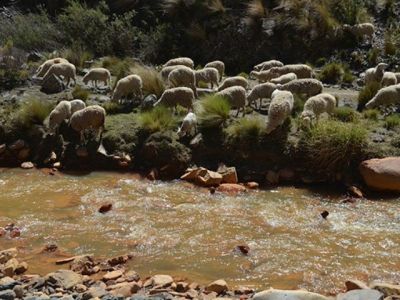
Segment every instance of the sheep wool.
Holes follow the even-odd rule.
[[[187,57],[178,57],[180,58],[176,58],[172,59],[165,63],[163,67],[178,65],[182,65],[192,69],[194,68],[194,64],[193,60]]]
[[[391,72],[385,72],[383,75],[381,82],[381,86],[384,87],[386,87],[392,85],[396,85],[398,82],[397,78],[395,73]]]
[[[71,115],[77,111],[84,109],[86,106],[85,102],[83,102],[83,101],[79,99],[75,99],[75,100],[70,101],[71,111]]]
[[[281,67],[285,65],[281,62],[277,60],[268,60],[270,61],[265,61],[255,66],[254,65],[254,70],[257,71],[266,71],[273,67]]]
[[[185,66],[181,66],[177,68],[173,70],[172,70],[168,77],[168,80],[172,88],[173,87],[187,87],[192,89],[195,96],[197,97],[197,93],[195,84],[196,82],[195,76],[195,72],[191,69]]]
[[[268,119],[266,129],[266,133],[269,134],[284,123],[287,118],[289,117],[292,111],[294,103],[294,98],[292,93],[288,91],[275,90],[272,94],[272,100],[269,108],[268,115]]]
[[[194,99],[194,94],[192,89],[185,87],[175,87],[177,88],[173,88],[165,90],[158,101],[154,104],[154,107],[161,105],[168,107],[176,107],[179,103],[179,105],[188,109],[192,109],[195,97]]]
[[[92,105],[94,106],[89,106],[72,114],[69,124],[72,129],[79,133],[81,137],[81,142],[83,139],[84,130],[89,129],[93,129],[97,130],[100,137],[104,127],[106,112],[103,107],[96,105]]]
[[[86,86],[89,82],[93,82],[95,83],[95,87],[97,87],[97,85],[98,81],[103,82],[104,86],[110,86],[111,84],[111,75],[110,71],[104,68],[93,68],[83,77],[83,81]]]
[[[178,130],[177,133],[179,137],[183,137],[184,136],[193,134],[193,132],[196,133],[197,122],[197,118],[195,114],[193,112],[189,112],[185,117],[182,122],[182,124]]]
[[[365,106],[368,110],[369,109],[381,106],[386,106],[391,104],[400,103],[400,84],[395,84],[397,85],[393,85],[380,89],[378,92]]]
[[[168,79],[169,74],[175,69],[182,66],[183,65],[175,65],[171,66],[163,67],[160,73],[160,74],[163,79],[163,80],[167,81]]]
[[[49,128],[53,131],[65,120],[69,119],[71,115],[71,103],[68,101],[63,101],[59,102],[54,109],[50,112],[49,117]]]
[[[142,91],[143,85],[141,77],[137,75],[128,75],[118,81],[114,90],[111,98],[113,102],[116,102],[126,97],[131,94],[142,99],[143,97],[143,93]]]
[[[300,79],[294,80],[290,82],[280,86],[278,85],[279,89],[289,91],[294,94],[305,94],[309,97],[314,96],[322,92],[323,88],[323,84],[319,80],[310,78],[305,78],[307,79]]]
[[[381,82],[384,74],[385,69],[389,66],[388,65],[384,63],[380,63],[374,68],[370,68],[366,70],[365,75],[365,85],[371,84],[373,82]]]
[[[219,78],[219,73],[217,69],[213,67],[205,67],[204,69],[198,70],[195,71],[195,77],[197,87],[200,81],[208,84],[211,84],[211,88],[214,89],[214,85],[218,86]]]
[[[72,79],[75,85],[76,83],[76,67],[72,64],[63,62],[59,62],[61,63],[54,64],[51,66],[43,77],[43,82],[45,82],[50,76],[54,75],[58,77],[62,76],[63,80],[67,80],[67,87]]]
[[[42,65],[40,65],[37,71],[35,76],[37,77],[41,77],[45,75],[52,65],[60,63],[69,63],[69,61],[63,58],[53,58],[55,59],[50,59],[45,61]]]
[[[255,86],[250,92],[247,97],[248,104],[250,105],[254,103],[254,102],[258,100],[259,102],[258,109],[261,105],[261,102],[263,98],[271,98],[272,93],[277,89],[276,85],[272,83],[263,83]]]
[[[374,33],[375,33],[375,26],[371,23],[363,23],[359,24],[356,24],[351,26],[346,24],[343,27],[343,29],[348,31],[350,32],[358,38],[364,39],[362,38],[367,37],[368,41],[372,41]]]
[[[303,122],[306,127],[310,127],[312,121],[314,118],[318,122],[319,118],[322,113],[332,114],[337,104],[336,98],[332,95],[327,93],[322,93],[315,96],[311,97],[305,102],[303,111],[301,115]]]
[[[241,110],[242,110],[244,115],[244,112],[246,103],[246,89],[241,86],[231,86],[215,94],[217,95],[227,99],[229,102],[232,108],[237,108],[237,112],[236,116],[238,116],[240,111]]]
[[[286,74],[291,73],[295,73],[298,79],[309,78],[313,78],[314,74],[312,68],[307,65],[303,64],[294,64],[292,65],[287,65],[280,67],[274,67],[268,70],[270,79],[279,77]]]
[[[215,61],[210,62],[205,65],[205,68],[211,67],[217,69],[219,73],[219,77],[221,80],[225,72],[225,66],[224,62],[217,60]]]
[[[227,88],[235,86],[240,86],[247,90],[248,86],[248,82],[247,79],[241,76],[233,76],[235,77],[230,77],[225,79],[218,88],[218,91],[221,91]]]
[[[276,78],[271,79],[270,82],[276,84],[285,84],[291,81],[296,80],[298,79],[296,74],[294,73],[288,73]]]

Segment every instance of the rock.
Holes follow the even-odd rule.
[[[369,289],[368,285],[361,281],[357,280],[349,280],[345,282],[345,284],[347,291],[355,290],[360,289]]]
[[[196,183],[200,185],[205,187],[216,186],[220,185],[222,181],[222,175],[216,172],[215,172],[208,170],[207,171],[204,175],[197,176],[199,177],[197,178],[196,179]]]
[[[112,209],[112,204],[110,203],[106,203],[108,204],[104,204],[99,208],[98,212],[104,214],[108,212]]]
[[[140,280],[140,277],[138,273],[132,270],[125,273],[125,275],[126,281],[130,282],[135,281],[136,281],[136,282]]]
[[[28,148],[25,148],[21,149],[18,153],[17,157],[19,161],[25,161],[29,158],[30,154],[30,149]]]
[[[259,184],[256,182],[249,182],[245,183],[245,186],[249,189],[257,189],[259,188]]]
[[[236,169],[235,167],[226,167],[225,165],[221,165],[218,169],[217,172],[222,175],[222,183],[231,183],[235,184],[238,183],[238,179]]]
[[[53,168],[60,169],[62,167],[60,162],[56,162],[53,164]]]
[[[152,285],[157,287],[162,288],[170,286],[173,282],[173,278],[171,276],[167,275],[156,275],[152,277],[151,282]]]
[[[113,295],[117,295],[125,297],[128,297],[138,292],[141,288],[141,287],[138,283],[134,282],[125,282],[112,286],[111,290]]]
[[[376,190],[383,191],[396,192],[400,192],[400,157],[388,157],[381,159],[373,159],[365,161],[361,163],[359,168],[362,176],[365,182],[369,188]]]
[[[22,149],[25,145],[25,144],[24,140],[20,139],[16,141],[9,146],[9,149],[13,151],[18,151]]]
[[[87,300],[92,299],[97,297],[100,298],[108,294],[104,287],[96,286],[91,286],[82,296],[82,300]]]
[[[202,143],[203,139],[203,137],[201,133],[199,133],[190,141],[189,145],[193,148],[196,148],[197,147]]]
[[[217,191],[226,193],[231,194],[246,192],[247,190],[243,185],[226,183],[224,183],[219,186],[218,185]]]
[[[81,255],[83,256],[79,256],[75,257],[70,266],[70,269],[75,272],[84,275],[91,275],[97,272],[93,269],[95,268],[95,264],[92,257],[89,255]]]
[[[236,249],[241,253],[245,255],[249,255],[248,254],[250,250],[250,247],[246,245],[239,245],[235,247],[237,248]]]
[[[17,268],[19,264],[18,260],[14,258],[12,258],[5,263],[4,267],[1,268],[1,272],[6,276],[13,277],[15,273],[15,271]]]
[[[324,211],[320,214],[323,219],[327,219],[328,215],[329,217],[329,212],[325,210],[326,211]]]
[[[57,271],[49,274],[45,276],[45,281],[48,282],[52,283],[67,290],[70,289],[76,285],[82,283],[82,276],[70,270],[59,270]]]
[[[18,227],[14,227],[10,232],[10,237],[13,238],[19,237],[21,234],[21,232],[19,228]]]
[[[279,290],[272,289],[264,291],[255,294],[253,298],[251,299],[256,300],[327,300],[330,299],[326,297],[315,293],[307,292],[309,291],[297,290]]]
[[[51,164],[56,162],[57,158],[57,157],[56,153],[52,151],[48,157],[42,162],[45,164]]]
[[[114,266],[124,264],[129,260],[133,258],[133,256],[131,255],[124,255],[116,257],[107,260],[107,262],[110,266]],[[125,275],[125,276],[129,275],[133,275],[133,274],[138,277],[138,281],[139,279],[139,277],[137,273],[133,271],[131,271],[126,274]]]
[[[39,53],[35,51],[33,51],[31,52],[27,55],[27,61],[30,62],[39,62],[43,57],[44,56]]]
[[[295,173],[292,169],[286,168],[285,168],[280,170],[279,169],[278,176],[280,181],[286,182],[290,182],[294,181],[295,177]]]
[[[208,292],[214,292],[218,294],[221,294],[227,291],[228,291],[228,287],[226,281],[222,279],[218,280],[217,280],[207,285],[205,289]]]
[[[0,279],[0,291],[11,289],[18,284],[18,282],[12,278],[7,276]]]
[[[30,169],[34,168],[34,164],[31,162],[23,162],[20,167],[23,169]]]
[[[354,186],[351,186],[347,188],[347,190],[352,197],[359,198],[364,198],[364,196],[361,190],[358,188]]]
[[[358,290],[353,290],[343,294],[339,294],[337,297],[337,300],[383,300],[384,297],[383,294],[376,290],[370,289],[356,289]]]
[[[239,289],[236,289],[234,293],[237,295],[248,295],[254,293],[254,289],[253,289],[246,287],[239,287]]]
[[[0,147],[0,155],[2,155],[6,150],[6,144],[1,144]]]
[[[65,86],[62,80],[61,80],[56,76],[54,74],[50,76],[47,79],[42,82],[41,90],[40,91],[47,94],[52,94],[62,92],[64,89],[65,91]]]
[[[89,156],[89,155],[88,151],[86,147],[79,147],[76,151],[76,155],[79,157],[84,158]]]
[[[16,296],[15,292],[12,290],[3,290],[5,291],[0,291],[0,299],[7,300],[14,300]]]
[[[17,298],[21,298],[22,299],[24,295],[24,290],[22,286],[20,285],[18,285],[14,287],[13,290]]]
[[[175,290],[176,291],[180,293],[183,293],[188,291],[189,289],[189,284],[186,282],[177,282]]]
[[[103,277],[103,281],[114,280],[122,276],[124,272],[124,270],[115,270],[117,271],[113,271],[106,273]]]
[[[370,285],[370,288],[378,291],[384,294],[385,298],[386,297],[394,295],[399,295],[400,297],[400,285],[396,285],[387,283],[376,282],[372,282]]]
[[[15,258],[17,255],[18,254],[18,250],[15,248],[11,248],[6,250],[0,251],[0,264],[4,264],[5,263],[12,258]]]
[[[144,98],[141,105],[142,106],[142,110],[149,110],[153,108],[153,106],[157,101],[157,96],[153,94],[150,94]]]
[[[88,289],[85,285],[81,284],[77,284],[75,287],[75,291],[79,293],[83,293],[87,291]]]
[[[25,262],[23,262],[19,264],[15,270],[15,274],[18,275],[25,273],[28,269],[28,264]]]
[[[268,184],[273,185],[277,185],[279,182],[279,177],[278,173],[275,172],[271,170],[269,170],[266,175],[266,180]]]
[[[157,169],[156,168],[152,168],[148,174],[146,176],[147,179],[151,181],[155,181],[159,177],[159,173]]]

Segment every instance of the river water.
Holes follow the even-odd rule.
[[[150,182],[135,175],[103,172],[75,175],[59,174],[51,177],[47,171],[10,169],[0,169],[0,227],[12,222],[21,229],[21,237],[14,239],[0,236],[0,249],[18,246],[22,257],[29,263],[30,273],[44,273],[60,268],[53,263],[62,255],[41,253],[40,248],[49,243],[56,243],[66,255],[93,254],[98,257],[110,257],[130,253],[135,255],[129,266],[143,276],[165,273],[203,283],[222,278],[232,287],[247,286],[258,288],[305,288],[313,291],[327,293],[335,292],[342,288],[345,280],[353,278],[364,280],[379,279],[393,281],[400,281],[400,203],[399,199],[362,200],[355,203],[341,204],[342,197],[333,191],[309,190],[303,188],[285,187],[267,191],[253,191],[237,196],[218,194],[211,195],[208,191],[183,182]],[[103,215],[96,211],[103,203],[113,203],[113,210]],[[234,250],[236,246],[245,244],[251,248],[249,255],[245,256]],[[325,210],[331,212],[326,221],[321,218],[320,213]]]

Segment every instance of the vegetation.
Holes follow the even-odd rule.
[[[82,88],[82,87],[78,85],[77,84],[72,92],[72,95],[74,99],[79,99],[85,102],[86,102],[90,95],[90,93],[89,91]]]
[[[155,94],[158,98],[161,96],[165,89],[164,83],[162,78],[160,74],[152,67],[147,67],[139,65],[135,65],[137,66],[131,68],[130,71],[131,74],[135,74],[140,76],[143,82],[143,91],[145,96],[149,94]]]
[[[165,131],[176,127],[177,123],[174,117],[169,109],[165,107],[159,106],[150,111],[144,112],[139,115],[138,118],[140,126],[146,131],[152,133],[160,131]]]
[[[52,104],[46,101],[34,98],[25,100],[15,112],[11,119],[13,123],[14,127],[18,128],[18,130],[28,129],[34,125],[43,125],[44,120],[45,120],[53,108]]]
[[[400,114],[392,114],[394,115],[387,116],[384,121],[384,124],[385,128],[389,129],[393,129],[399,126],[400,124]]]
[[[225,123],[229,119],[230,111],[230,105],[228,101],[224,98],[216,95],[209,95],[211,96],[206,96],[202,98],[200,104],[199,103],[198,116],[199,122],[201,126],[206,128],[209,127],[219,127]]]
[[[374,121],[378,120],[380,114],[379,110],[375,109],[368,109],[363,112],[363,117],[367,119],[374,120]]]
[[[359,113],[350,107],[339,107],[335,108],[333,115],[334,118],[342,122],[354,123],[355,122],[359,120]]]
[[[322,82],[327,83],[333,84],[341,82],[344,75],[344,70],[343,66],[339,63],[332,62],[327,64],[323,67],[319,76],[319,78]]]
[[[360,111],[364,109],[366,103],[372,99],[377,93],[381,87],[380,83],[374,82],[372,82],[364,87],[360,92],[358,98],[358,105],[357,110]]]
[[[232,139],[236,143],[245,144],[258,143],[260,138],[265,132],[265,120],[259,117],[248,117],[240,118],[239,120],[227,127],[226,131],[228,138]]]

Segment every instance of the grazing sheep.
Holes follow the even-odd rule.
[[[248,103],[248,105],[250,105],[257,100],[259,100],[258,109],[261,107],[261,102],[263,98],[271,98],[273,91],[277,89],[276,85],[272,83],[263,83],[255,86],[250,92],[247,97]]]
[[[60,63],[69,63],[68,60],[67,60],[63,58],[53,58],[55,59],[50,59],[45,61],[42,65],[40,65],[35,75],[37,77],[41,77],[45,75],[52,65]]]
[[[178,65],[182,65],[192,69],[194,68],[194,64],[193,60],[187,57],[178,57],[180,58],[175,58],[170,60],[166,63],[165,63],[163,67]]]
[[[43,81],[41,82],[45,82],[50,76],[54,75],[60,78],[60,76],[67,80],[67,84],[66,84],[68,87],[71,79],[73,80],[75,85],[76,85],[76,69],[74,65],[69,63],[62,62],[62,63],[53,64],[48,70],[44,76],[43,77]]]
[[[272,100],[269,108],[268,115],[268,119],[266,129],[266,133],[269,134],[284,123],[286,119],[290,116],[293,109],[294,102],[294,98],[292,93],[288,91],[275,90],[272,94]]]
[[[391,72],[385,72],[383,76],[381,81],[381,85],[382,87],[386,87],[392,85],[396,85],[398,82],[397,78],[395,73]]]
[[[175,66],[171,66],[163,67],[160,73],[164,81],[167,81],[168,79],[169,74],[175,69],[182,66],[183,65],[173,65]]]
[[[289,74],[285,74],[277,78],[270,80],[271,83],[278,84],[285,84],[291,81],[296,80],[298,79],[296,74],[294,73],[287,73]]]
[[[104,68],[93,68],[83,77],[83,81],[86,86],[91,81],[95,83],[95,87],[98,88],[97,83],[98,81],[103,82],[104,86],[110,86],[111,84],[111,75],[110,71]]]
[[[391,86],[385,87],[379,90],[377,94],[364,106],[368,109],[369,109],[381,106],[385,106],[396,103],[400,103],[400,84],[396,84]]]
[[[227,88],[234,86],[240,86],[246,89],[248,88],[248,83],[247,79],[241,76],[233,76],[235,77],[230,77],[225,79],[218,88],[218,91],[221,91]]]
[[[384,63],[380,63],[374,68],[370,68],[366,70],[365,75],[365,85],[367,85],[373,82],[378,82],[379,84],[382,80],[384,73],[385,69],[389,66],[388,65]]]
[[[252,79],[256,79],[261,83],[270,81],[272,77],[271,73],[268,69],[267,71],[251,71],[249,75],[250,78]]]
[[[264,81],[268,81],[274,78],[277,78],[283,75],[290,73],[295,73],[298,79],[309,78],[313,78],[314,74],[312,68],[307,65],[301,64],[295,64],[291,65],[286,65],[282,67],[274,67],[270,69],[267,71],[263,71],[262,77]]]
[[[210,82],[212,90],[214,87],[214,83],[217,87],[218,86],[219,78],[219,73],[217,69],[213,67],[207,67],[205,68],[200,70],[196,70],[195,73],[196,86],[198,86],[199,82],[201,81],[208,84],[209,84]]]
[[[196,98],[197,96],[197,92],[195,84],[196,83],[195,72],[191,69],[185,66],[181,66],[171,71],[168,77],[168,81],[169,81],[171,87],[187,87],[192,89],[195,96]]]
[[[158,101],[154,104],[154,108],[155,107],[159,105],[163,105],[167,107],[174,107],[175,109],[178,104],[183,107],[187,108],[188,110],[193,108],[193,103],[195,99],[194,94],[192,89],[185,87],[175,87],[177,88],[173,88],[165,90]]]
[[[187,135],[187,134],[192,135],[196,133],[197,129],[197,119],[196,115],[192,112],[189,112],[185,117],[182,122],[182,124],[178,130],[177,133],[180,138]]]
[[[310,128],[311,124],[314,119],[318,122],[321,114],[324,113],[332,114],[337,104],[336,98],[332,95],[327,93],[322,93],[315,96],[311,97],[305,102],[303,111],[301,117],[303,123],[305,127]]]
[[[241,86],[231,86],[215,94],[217,95],[227,99],[229,102],[232,108],[237,108],[237,112],[236,117],[238,116],[241,108],[243,112],[243,116],[245,114],[246,96],[246,89]]]
[[[395,74],[397,82],[398,83],[400,83],[400,72],[399,72],[395,73]]]
[[[319,80],[310,78],[305,78],[307,79],[297,79],[283,85],[278,85],[279,90],[284,90],[292,92],[294,94],[305,94],[309,97],[314,96],[321,93],[323,89],[323,84]]]
[[[49,126],[50,130],[54,132],[59,125],[65,120],[66,120],[70,119],[71,115],[77,111],[78,111],[85,108],[87,106],[86,105],[82,100],[77,99],[70,101],[66,101],[64,100],[58,103],[54,109],[50,112],[49,117]]]
[[[94,129],[97,131],[97,135],[101,135],[104,129],[104,127],[106,112],[103,107],[96,105],[92,105],[94,106],[89,106],[72,114],[69,122],[69,126],[74,130],[80,134],[80,139],[82,143],[84,136],[84,131],[87,129]]]
[[[142,91],[143,85],[141,77],[137,75],[128,75],[118,81],[112,95],[111,101],[116,102],[129,95],[132,94],[137,97],[138,97],[142,100],[143,96],[143,92]]]
[[[268,60],[270,61],[265,61],[255,66],[254,65],[254,70],[257,71],[266,71],[273,67],[281,67],[285,65],[281,62],[277,60]]]
[[[71,115],[77,111],[84,109],[86,106],[85,102],[83,102],[83,101],[79,99],[75,99],[75,100],[70,101],[71,111]]]
[[[225,66],[224,62],[217,60],[215,61],[210,62],[205,65],[205,68],[212,67],[217,69],[219,73],[219,77],[221,80],[225,72]]]
[[[347,24],[343,25],[343,30],[345,30],[351,33],[358,38],[364,39],[364,37],[367,37],[368,41],[372,43],[374,33],[375,31],[375,26],[371,23],[361,23],[363,24],[359,24],[353,25],[351,26]]]

